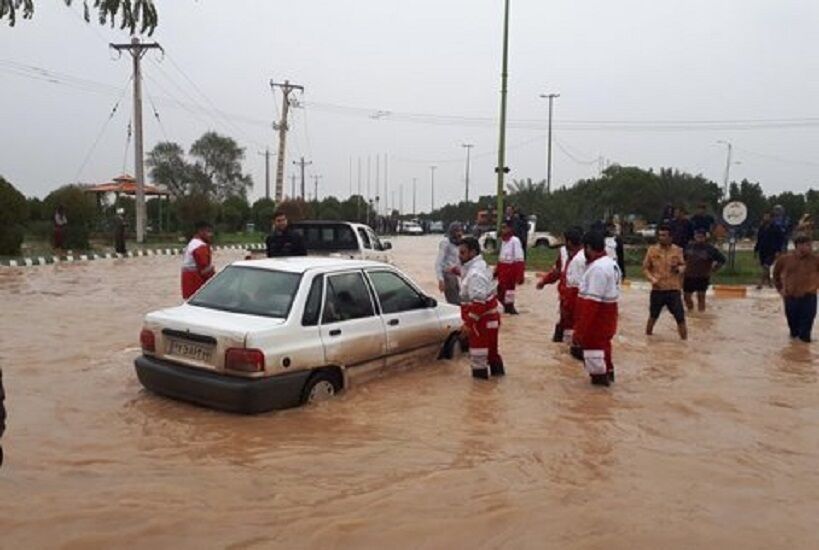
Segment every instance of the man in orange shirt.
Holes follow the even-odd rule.
[[[782,256],[775,263],[773,275],[775,286],[783,298],[791,338],[800,340],[807,343],[811,342],[811,334],[817,311],[817,290],[819,290],[819,257],[812,250],[812,242],[810,237],[806,235],[800,235],[794,240],[795,250]]]
[[[676,320],[680,337],[683,341],[687,339],[687,328],[682,298],[682,282],[685,266],[683,250],[672,243],[671,231],[669,225],[662,225],[657,229],[658,243],[648,248],[643,264],[643,268],[646,278],[652,285],[650,300],[650,316],[647,323],[646,334],[652,335],[655,324],[663,308],[667,308]]]
[[[196,232],[184,251],[181,278],[183,300],[187,300],[210,278],[214,275],[215,271],[212,261],[211,243],[213,238],[213,226],[207,222],[198,222],[195,227]]]

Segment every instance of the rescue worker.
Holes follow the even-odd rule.
[[[462,337],[468,339],[470,360],[473,378],[488,380],[490,376],[503,376],[505,371],[502,359],[498,351],[498,338],[500,323],[500,318],[496,288],[492,273],[481,255],[480,246],[474,237],[464,237],[459,246],[460,271],[461,275],[460,290],[461,316],[463,320]]]
[[[273,230],[266,240],[267,257],[307,256],[307,251],[302,236],[291,229],[286,215],[283,211],[276,211],[273,217],[274,225]]]
[[[457,274],[452,270],[459,265],[459,251],[458,247],[464,233],[462,225],[457,222],[453,222],[449,225],[447,237],[442,240],[439,245],[439,251],[435,263],[435,269],[439,291],[443,293],[448,304],[460,305],[459,292],[459,280]]]
[[[583,276],[577,301],[574,335],[574,340],[582,352],[585,369],[590,376],[592,384],[607,386],[615,379],[611,342],[617,330],[618,310],[621,276],[617,263],[606,255],[604,236],[597,232],[589,232],[583,238],[584,250],[587,266]]]
[[[539,278],[536,287],[540,289],[547,285],[558,283],[559,314],[559,320],[556,324],[552,342],[571,341],[574,322],[574,310],[580,283],[585,267],[585,257],[583,250],[581,229],[577,228],[570,228],[564,232],[564,241],[566,245],[561,248],[553,269]]]
[[[514,221],[506,219],[503,224],[501,230],[501,245],[495,272],[498,282],[498,297],[503,305],[505,313],[515,315],[519,314],[515,306],[515,289],[517,284],[522,284],[525,270],[525,260],[522,245],[518,237],[514,235]]]
[[[182,284],[182,297],[186,300],[190,297],[214,275],[215,271],[212,261],[212,253],[211,246],[213,235],[213,225],[207,222],[198,222],[195,226],[196,232],[184,250],[181,280]]]

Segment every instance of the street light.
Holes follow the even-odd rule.
[[[547,192],[550,192],[551,186],[552,158],[552,129],[553,107],[553,99],[560,97],[561,94],[551,93],[549,94],[540,94],[540,98],[548,99],[549,105],[547,152]]]

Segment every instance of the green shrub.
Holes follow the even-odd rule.
[[[99,215],[93,195],[84,191],[82,187],[75,185],[66,185],[50,193],[43,201],[44,211],[50,221],[58,205],[63,205],[68,222],[65,233],[64,248],[76,250],[87,250],[89,246],[88,239],[89,231],[95,224]]]
[[[23,224],[28,220],[28,208],[26,198],[10,183],[0,176],[0,254],[9,255],[19,255],[23,237]]]

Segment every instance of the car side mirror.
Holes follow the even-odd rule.
[[[383,250],[390,250],[392,249],[392,245],[391,242],[387,241],[383,241],[382,244]]]
[[[437,307],[438,303],[436,299],[432,297],[428,296],[425,296],[424,305],[425,303],[426,308],[433,308]]]

